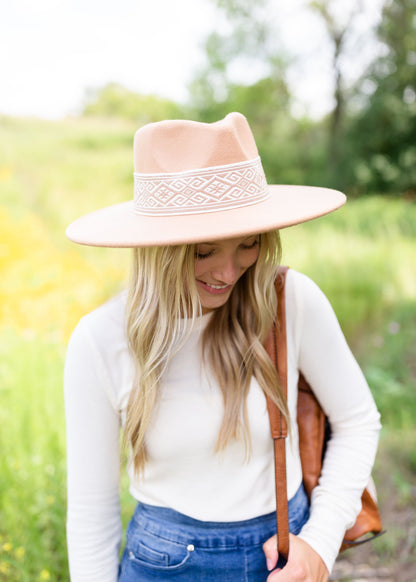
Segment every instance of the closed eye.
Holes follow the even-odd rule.
[[[243,249],[251,249],[258,245],[259,243],[259,238],[256,238],[254,241],[248,244],[243,244],[241,245]]]
[[[241,243],[239,247],[242,251],[254,249],[259,243],[260,239],[259,235],[254,237],[248,237],[246,242]],[[217,250],[215,246],[210,250],[206,250],[202,251],[196,248],[195,253],[195,259],[201,260],[209,258],[213,256]]]
[[[203,259],[208,258],[214,254],[214,251],[212,250],[206,253],[202,253],[197,251],[195,253],[195,258],[198,259]]]

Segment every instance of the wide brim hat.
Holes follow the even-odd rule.
[[[241,113],[231,113],[216,123],[204,123],[185,120],[171,120],[148,124],[137,131],[134,140],[134,199],[97,210],[74,221],[65,231],[68,238],[77,243],[94,246],[122,247],[160,246],[212,241],[260,233],[292,226],[330,213],[344,204],[347,199],[343,193],[328,188],[288,185],[268,185],[264,173],[253,135],[246,119]]]

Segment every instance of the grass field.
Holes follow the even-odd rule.
[[[132,194],[132,137],[136,127],[120,122],[81,120],[47,122],[0,118],[0,451],[0,580],[9,582],[68,581],[65,542],[65,451],[62,374],[66,342],[78,319],[124,286],[129,259],[129,251],[76,247],[65,239],[64,228],[74,217],[100,206],[129,199]],[[366,374],[384,419],[379,459],[375,471],[380,498],[385,507],[389,533],[374,546],[381,561],[405,560],[398,554],[410,532],[396,518],[402,507],[415,509],[416,473],[416,324],[416,288],[415,265],[416,207],[411,201],[373,196],[352,201],[331,216],[283,232],[285,262],[311,276],[324,289],[334,306],[346,334]],[[126,520],[132,505],[123,484],[123,515]]]

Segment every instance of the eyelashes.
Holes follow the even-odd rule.
[[[195,258],[199,260],[205,259],[208,258],[214,254],[214,251],[210,251],[209,253],[204,254],[197,252],[195,252]]]
[[[205,253],[198,252],[200,251],[195,251],[195,258],[199,260],[207,259],[208,258],[214,255],[215,251],[214,249],[210,251]],[[247,245],[244,244],[240,245],[241,250],[250,250],[257,246],[260,242],[259,238],[256,238],[253,242]]]

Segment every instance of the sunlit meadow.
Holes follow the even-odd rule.
[[[79,318],[125,286],[129,257],[128,250],[89,249],[71,244],[64,238],[64,227],[74,218],[97,207],[129,199],[132,188],[132,139],[135,128],[126,123],[82,120],[46,122],[0,118],[0,421],[0,580],[11,582],[68,581],[65,541],[65,437],[62,386],[62,372],[66,343]],[[285,262],[313,277],[330,297],[348,338],[364,368],[383,415],[389,442],[400,442],[406,433],[407,450],[402,451],[403,463],[396,467],[405,499],[408,492],[403,484],[416,469],[414,416],[416,412],[415,362],[416,294],[415,259],[416,211],[414,203],[401,199],[387,199],[375,196],[349,202],[345,208],[328,217],[283,232]],[[132,505],[123,485],[123,517],[125,522]],[[395,547],[384,544],[381,551],[394,553]]]

